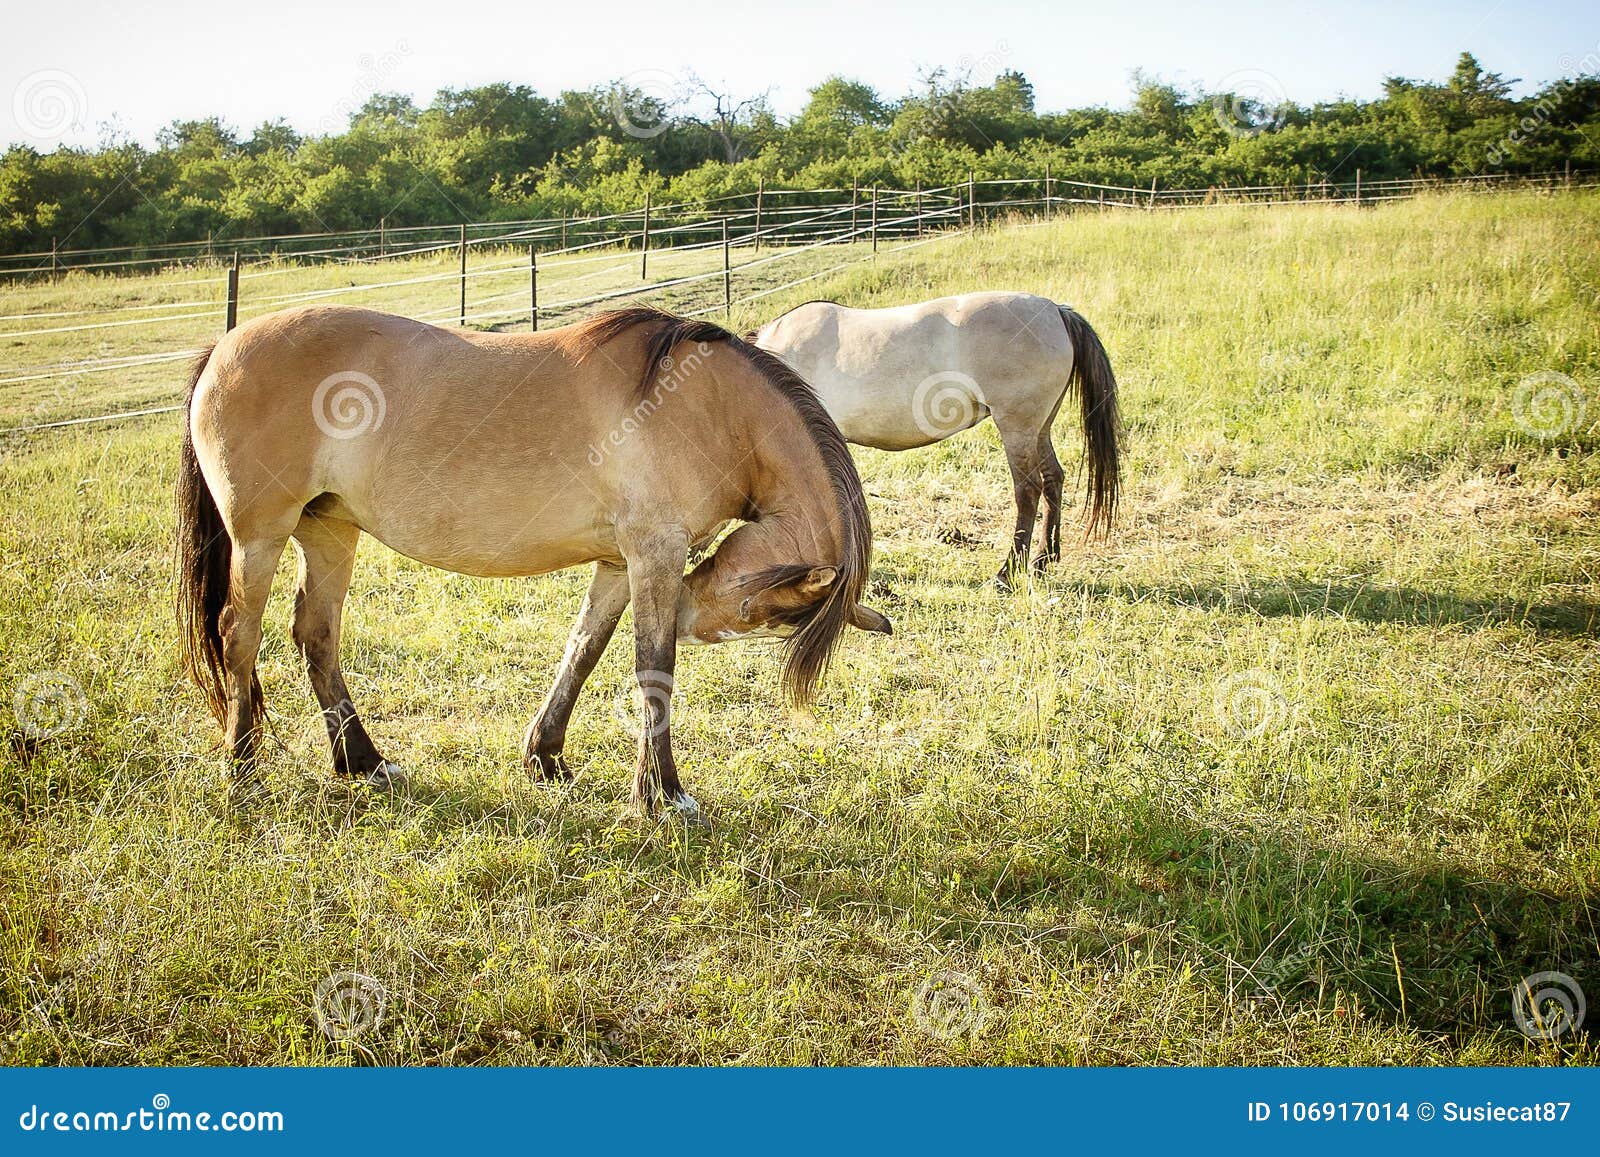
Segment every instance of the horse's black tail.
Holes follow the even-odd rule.
[[[1058,308],[1073,348],[1073,366],[1068,386],[1079,394],[1087,468],[1085,523],[1085,535],[1109,532],[1117,505],[1120,487],[1120,447],[1121,427],[1116,382],[1108,356],[1097,334],[1085,319],[1069,307],[1061,304]]]
[[[184,430],[176,487],[177,524],[175,538],[175,556],[177,584],[176,610],[180,634],[179,644],[184,669],[200,689],[214,715],[224,723],[228,714],[221,618],[229,598],[232,544],[213,496],[199,466],[192,439],[188,412],[197,386],[212,353],[207,348],[193,365],[184,412]],[[260,722],[263,701],[258,682],[252,689],[252,726]]]

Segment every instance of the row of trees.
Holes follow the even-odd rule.
[[[369,228],[385,217],[391,226],[634,209],[648,190],[659,204],[753,191],[759,181],[800,186],[947,184],[977,178],[1037,177],[1048,163],[1057,177],[1132,186],[1194,187],[1352,179],[1357,167],[1369,178],[1600,167],[1600,78],[1558,80],[1530,98],[1513,99],[1510,84],[1465,53],[1444,84],[1390,78],[1380,99],[1299,106],[1264,92],[1200,94],[1136,74],[1131,107],[1039,112],[1026,77],[1007,71],[985,86],[939,71],[926,75],[918,90],[895,101],[856,81],[834,76],[813,89],[803,110],[787,122],[773,115],[763,96],[738,100],[690,78],[683,92],[650,93],[625,84],[548,98],[521,84],[441,91],[425,109],[404,95],[374,93],[341,132],[305,138],[280,121],[241,135],[216,118],[172,124],[151,150],[125,139],[45,153],[17,144],[0,157],[0,254],[48,249],[54,236],[72,247],[128,246],[253,234]]]

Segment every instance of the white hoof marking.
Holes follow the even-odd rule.
[[[408,778],[406,773],[400,765],[386,760],[364,777],[364,782],[373,787],[382,790],[396,790],[404,787]]]
[[[672,800],[671,807],[678,817],[688,824],[694,826],[700,826],[706,824],[700,806],[695,798],[687,792],[682,792]]]

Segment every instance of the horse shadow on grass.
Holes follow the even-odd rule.
[[[1394,1024],[1460,1045],[1491,1032],[1516,1042],[1550,1030],[1563,1048],[1600,1043],[1594,1012],[1578,1026],[1560,1025],[1555,1005],[1539,1004],[1546,1021],[1517,1026],[1513,993],[1529,977],[1536,992],[1555,986],[1572,998],[1600,1001],[1600,906],[1575,880],[1547,890],[1471,872],[1439,853],[1402,861],[1288,829],[1275,821],[1204,821],[1179,815],[1154,796],[1129,800],[1112,831],[1097,829],[1093,854],[1082,856],[1084,833],[1063,833],[1063,845],[1077,852],[1019,876],[1002,857],[980,854],[956,861],[973,894],[989,897],[992,910],[975,917],[955,909],[940,915],[952,924],[969,923],[971,936],[1046,904],[1070,910],[1087,897],[1104,913],[1103,931],[1069,924],[1052,943],[1065,969],[1117,968],[1134,948],[1143,948],[1145,961],[1191,966],[1215,987],[1219,1002],[1271,1022],[1310,1010]]]
[[[1546,634],[1576,637],[1600,637],[1600,603],[1578,598],[1554,602],[1532,603],[1507,598],[1481,599],[1408,587],[1356,584],[1295,580],[1253,580],[1237,585],[1104,583],[1071,582],[1062,589],[1088,594],[1093,598],[1153,602],[1196,609],[1251,613],[1262,617],[1315,616],[1355,619],[1367,622],[1434,626],[1458,624],[1472,627],[1521,626]]]
[[[1426,863],[1405,863],[1323,846],[1299,846],[1281,839],[1169,822],[1161,835],[1172,843],[1174,882],[1204,899],[1228,895],[1240,863],[1246,866],[1242,891],[1259,912],[1277,904],[1280,918],[1256,932],[1242,930],[1222,913],[1228,905],[1202,902],[1189,910],[1187,924],[1196,941],[1212,948],[1226,965],[1235,998],[1243,985],[1251,998],[1273,1002],[1322,1002],[1336,988],[1358,999],[1371,1015],[1457,1039],[1489,1029],[1513,1027],[1513,990],[1527,977],[1561,972],[1586,992],[1600,994],[1596,931],[1600,926],[1600,907],[1570,883],[1550,891],[1467,873],[1441,857]]]

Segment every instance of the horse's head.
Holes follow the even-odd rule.
[[[771,538],[759,523],[749,523],[735,530],[686,577],[678,609],[678,635],[681,643],[714,643],[743,638],[777,638],[785,640],[789,650],[784,680],[796,701],[807,702],[845,625],[885,634],[893,632],[888,618],[858,603],[865,577],[851,567],[820,562],[772,563]]]

